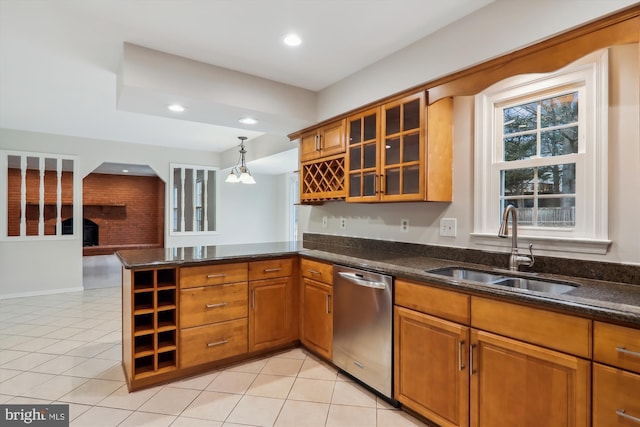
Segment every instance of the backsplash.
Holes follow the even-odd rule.
[[[421,256],[454,261],[487,265],[507,269],[509,264],[509,253],[490,252],[471,249],[409,243],[311,233],[303,233],[303,248],[310,249],[332,251],[347,255],[350,249],[355,249],[411,256]],[[553,274],[640,285],[640,266],[594,261],[580,260],[542,256],[536,256],[534,266],[523,271]]]

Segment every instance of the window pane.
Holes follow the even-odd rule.
[[[578,122],[578,92],[575,92],[541,100],[541,127],[543,128],[573,123]]]
[[[504,138],[504,161],[511,161],[527,159],[536,155],[537,145],[536,134],[526,134],[522,135],[509,137]]]
[[[414,134],[405,136],[404,139],[404,143],[403,162],[419,161],[419,151],[420,147],[419,142],[419,133]]]
[[[420,182],[419,165],[404,168],[403,173],[403,194],[415,194],[419,193],[420,187]]]
[[[360,189],[361,181],[361,177],[359,173],[355,174],[351,174],[349,180],[350,178],[349,187],[349,196],[352,197],[356,197],[360,196],[361,188]]]
[[[40,189],[40,178],[39,174],[40,158],[36,157],[27,157],[26,191],[26,236],[38,236],[38,226],[40,211],[39,203]]]
[[[394,138],[392,139],[387,139],[385,149],[385,165],[399,164],[400,160],[400,138]]]
[[[373,171],[369,173],[365,173],[364,176],[364,187],[363,196],[374,196],[376,193],[376,175]]]
[[[350,148],[350,170],[357,170],[361,169],[361,149],[359,146],[354,148]]]
[[[215,212],[216,214],[215,203],[216,179],[216,173],[213,169],[208,171],[207,192],[207,205],[206,214],[208,222],[208,231],[215,231],[216,219]]]
[[[400,169],[390,169],[386,171],[384,192],[388,195],[396,195],[400,194]]]
[[[174,214],[173,231],[180,231],[180,225],[182,221],[182,211],[181,207],[182,199],[182,187],[181,168],[175,168],[173,172],[173,212]]]
[[[194,209],[193,187],[194,179],[194,173],[193,169],[185,169],[185,173],[184,192],[183,196],[184,198],[184,222],[185,226],[183,231],[194,231],[194,225],[193,221]]]
[[[350,128],[349,143],[352,144],[358,143],[362,141],[361,134],[361,121],[362,120],[358,119],[350,122]]]
[[[419,128],[420,124],[420,99],[417,99],[408,103],[404,104],[403,130],[404,131]]]
[[[575,226],[575,197],[564,197],[560,198],[540,198],[537,219],[537,225],[547,227],[564,227]]]
[[[520,169],[517,169],[501,171],[501,180],[502,186],[501,195],[506,197],[510,196],[532,194],[533,192],[534,172],[534,168],[524,168]]]
[[[576,167],[574,163],[569,164],[565,164],[549,166],[546,166],[538,168],[538,180],[539,194],[575,194]]]
[[[364,147],[364,168],[371,168],[376,167],[377,148],[377,144],[365,144]]]
[[[400,131],[400,107],[399,106],[386,110],[386,130],[385,135],[389,135],[397,133]]]
[[[375,115],[366,116],[364,119],[364,140],[370,140],[375,139],[377,134],[376,123],[377,116]]]
[[[578,126],[542,132],[541,135],[541,156],[547,157],[552,156],[556,156],[570,154],[578,152]]]
[[[7,219],[8,223],[7,232],[7,236],[20,236],[21,204],[21,156],[8,155],[7,185]]]
[[[537,102],[532,102],[507,108],[504,108],[503,112],[504,134],[510,134],[535,129],[537,128]]]
[[[519,225],[533,225],[534,199],[530,198],[525,199],[505,199],[501,200],[500,219],[501,221],[502,217],[502,213],[507,205],[514,205],[516,208],[516,213]],[[511,217],[508,224],[512,223]]]

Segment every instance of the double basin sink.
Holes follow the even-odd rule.
[[[571,291],[580,285],[569,282],[546,280],[519,277],[497,272],[493,272],[457,267],[445,267],[426,271],[426,272],[445,276],[457,280],[478,282],[484,284],[498,285],[513,288],[528,289],[526,290],[555,294],[562,294]]]

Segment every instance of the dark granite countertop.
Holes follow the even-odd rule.
[[[564,294],[552,294],[469,281],[461,281],[427,272],[432,269],[449,266],[459,266],[499,272],[512,275],[514,272],[485,265],[381,250],[375,247],[371,248],[322,247],[320,251],[317,245],[311,245],[314,249],[305,248],[301,242],[275,242],[269,243],[130,250],[117,251],[117,255],[126,269],[155,268],[162,266],[185,266],[239,260],[247,260],[299,255],[315,259],[379,272],[401,278],[428,283],[480,296],[493,296],[510,301],[527,303],[601,320],[619,323],[640,328],[640,285],[630,284],[553,274],[517,272],[518,276],[574,282],[580,286]]]
[[[116,254],[125,268],[129,269],[156,268],[160,266],[180,266],[195,265],[203,263],[213,263],[218,261],[262,259],[272,257],[280,257],[290,255],[297,255],[302,246],[301,242],[270,242],[265,243],[205,246],[124,250],[117,251]]]

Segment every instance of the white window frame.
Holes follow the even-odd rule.
[[[219,234],[218,229],[218,220],[219,216],[218,203],[219,194],[218,187],[218,167],[204,166],[199,165],[170,163],[169,186],[169,236],[206,235],[212,235]],[[184,231],[185,225],[184,216],[182,216],[183,220],[178,225],[179,231],[174,231],[174,222],[177,221],[176,213],[180,208],[184,213],[184,196],[181,201],[180,206],[176,206],[176,195],[174,189],[174,183],[175,169],[180,169],[183,171],[182,176],[184,181],[184,169],[194,169],[193,177],[197,176],[197,171],[203,170],[206,176],[209,171],[213,171],[215,176],[215,196],[213,201],[208,200],[207,190],[209,183],[207,179],[207,186],[203,191],[205,200],[202,209],[202,218],[205,224],[206,229],[209,225],[207,219],[207,209],[215,208],[215,222],[213,225],[213,230],[203,231]],[[183,182],[181,185],[190,185],[195,195],[196,187],[196,182],[189,183]],[[192,206],[194,215],[193,222],[194,226],[196,222],[196,211],[197,205]],[[184,195],[184,186],[182,193]]]
[[[568,91],[579,91],[579,147],[577,153],[562,156],[562,163],[576,163],[576,227],[535,227],[519,225],[518,235],[523,241],[534,242],[534,248],[552,251],[605,254],[611,242],[608,238],[608,174],[608,50],[604,49],[593,53],[556,72],[516,76],[497,83],[475,97],[474,212],[474,231],[471,236],[478,245],[507,246],[511,243],[497,237],[501,215],[499,202],[500,192],[500,171],[504,170],[507,162],[503,162],[502,121],[501,111],[503,106]],[[549,162],[558,163],[558,157],[537,157],[524,161],[518,161],[518,168],[540,166]]]
[[[81,231],[82,218],[81,179],[78,172],[78,156],[35,152],[13,151],[0,151],[0,170],[3,178],[0,190],[0,199],[3,207],[0,213],[0,241],[11,241],[56,240],[72,240],[82,236]],[[21,167],[23,175],[23,180],[21,184],[21,220],[19,236],[8,236],[8,178],[9,156],[17,156],[21,158]],[[26,190],[25,186],[26,161],[28,157],[38,158],[40,179],[39,190],[39,208],[40,214],[38,235],[26,235]],[[44,235],[44,191],[45,159],[56,159],[57,170],[52,172],[57,173],[56,196],[56,235]],[[62,163],[65,159],[73,162],[73,193],[72,202],[73,234],[62,234],[62,219],[61,215],[62,205],[61,181]]]

